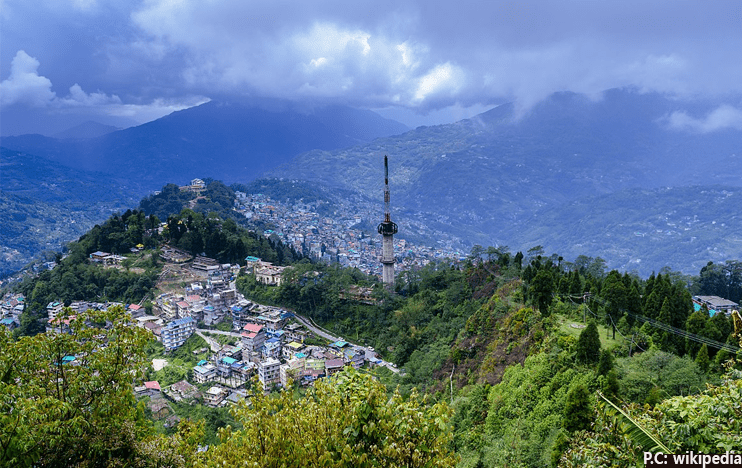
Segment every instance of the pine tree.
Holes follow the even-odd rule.
[[[685,324],[685,330],[690,333],[699,335],[703,333],[708,319],[708,312],[702,309],[690,315]],[[696,342],[686,337],[686,351],[691,357],[695,357],[701,346]]]
[[[533,280],[532,285],[533,296],[535,301],[542,316],[547,317],[550,313],[549,308],[551,303],[554,290],[554,280],[550,272],[545,268],[538,271]]]
[[[580,384],[571,389],[567,395],[562,424],[563,429],[570,433],[581,430],[588,430],[593,417],[588,388],[584,385]]]
[[[629,288],[627,288],[624,279],[617,270],[612,270],[605,279],[602,289],[601,294],[606,303],[606,325],[613,328],[613,337],[615,340],[615,326],[628,308],[627,302],[629,294]]]
[[[611,369],[606,375],[602,385],[602,391],[605,396],[613,401],[618,398],[618,395],[620,390],[620,386],[618,381],[617,374],[615,369]]]
[[[670,325],[672,322],[672,313],[669,299],[666,298],[663,303],[659,314],[658,321]],[[659,346],[663,351],[672,352],[677,352],[673,345],[673,340],[668,331],[662,331],[660,334]]]
[[[602,350],[600,353],[600,357],[598,365],[597,374],[600,376],[606,376],[614,367],[613,354],[608,350]]]
[[[707,372],[709,367],[710,362],[707,345],[703,344],[700,349],[697,356],[695,361],[697,365],[698,365],[702,372]]]
[[[593,364],[599,361],[600,357],[601,345],[597,327],[592,320],[585,329],[581,332],[576,345],[576,358],[578,362],[589,364]]]

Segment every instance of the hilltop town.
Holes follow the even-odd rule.
[[[350,205],[342,201],[332,215],[318,213],[318,202],[289,202],[272,199],[264,194],[250,194],[236,191],[235,209],[252,222],[261,221],[276,228],[264,231],[267,236],[275,235],[285,244],[310,257],[329,263],[336,262],[345,267],[357,268],[370,275],[381,276],[381,240],[375,231],[376,224],[382,220],[381,206],[356,200]],[[438,246],[432,247],[408,241],[404,237],[406,232],[402,231],[395,239],[394,246],[397,269],[403,271],[411,268],[423,266],[435,259],[447,258],[462,259],[466,256],[458,247],[459,241],[444,236]],[[426,227],[414,221],[405,220],[403,226],[408,229],[422,229]]]

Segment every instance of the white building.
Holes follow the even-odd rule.
[[[216,367],[212,364],[208,363],[200,366],[195,366],[193,370],[193,375],[194,379],[197,383],[202,384],[215,379],[216,373]]]
[[[168,323],[161,331],[161,336],[163,344],[168,352],[179,347],[194,333],[196,322],[192,317],[186,317],[184,318],[175,320]]]
[[[212,386],[204,395],[204,400],[206,404],[215,407],[219,405],[224,399],[227,396],[228,392],[226,389],[218,386]]]
[[[260,362],[258,366],[258,377],[263,386],[264,391],[268,391],[275,384],[280,383],[280,361],[274,358],[269,358]]]

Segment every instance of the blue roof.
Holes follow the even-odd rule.
[[[0,324],[7,325],[13,324],[14,322],[15,321],[11,318],[5,318],[1,320],[0,319]]]
[[[330,346],[341,348],[348,346],[349,343],[345,341],[338,341],[336,342],[331,344]]]
[[[299,352],[300,353],[295,353],[295,357],[299,359],[307,357],[306,354]]]
[[[178,319],[172,321],[167,324],[167,328],[172,328],[177,326],[184,325],[190,323],[195,323],[195,320],[191,317],[186,317]]]
[[[206,360],[202,360],[198,362],[197,366],[202,366],[208,363],[207,362]]]
[[[701,305],[697,303],[693,302],[694,311],[700,311],[701,309]],[[717,311],[713,309],[708,309],[709,311],[709,316],[712,317],[717,313]]]
[[[221,360],[225,363],[229,365],[231,365],[237,362],[237,360],[233,358],[227,356],[223,356]]]
[[[74,361],[76,359],[75,356],[68,356],[70,355],[63,357],[62,361],[65,363]]]

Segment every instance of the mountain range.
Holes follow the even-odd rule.
[[[383,155],[389,155],[393,218],[400,226],[400,235],[425,235],[425,231],[450,233],[468,244],[505,245],[520,251],[537,245],[566,257],[584,255],[604,258],[610,267],[648,273],[666,266],[692,274],[708,261],[740,258],[739,192],[742,179],[742,132],[733,128],[711,129],[687,124],[716,110],[718,103],[681,100],[627,89],[605,91],[598,99],[571,93],[558,93],[526,111],[507,103],[465,121],[410,130],[370,112],[340,106],[312,107],[278,101],[212,101],[133,128],[108,133],[92,138],[51,138],[34,135],[3,138],[1,145],[19,154],[32,155],[86,174],[98,174],[98,180],[123,188],[129,196],[140,196],[169,182],[182,183],[196,177],[244,183],[261,176],[301,179],[358,193],[379,204],[381,220],[383,185]],[[33,198],[33,188],[22,194]]]
[[[304,107],[278,100],[252,101],[243,102],[211,101],[202,105],[179,111],[145,124],[87,139],[62,139],[31,135],[3,138],[2,147],[42,156],[75,169],[100,172],[127,178],[130,182],[152,189],[159,188],[169,181],[185,181],[197,177],[218,179],[227,182],[243,182],[251,180],[276,165],[287,162],[295,155],[313,149],[330,150],[355,145],[380,137],[405,132],[407,127],[372,112],[343,106]]]

